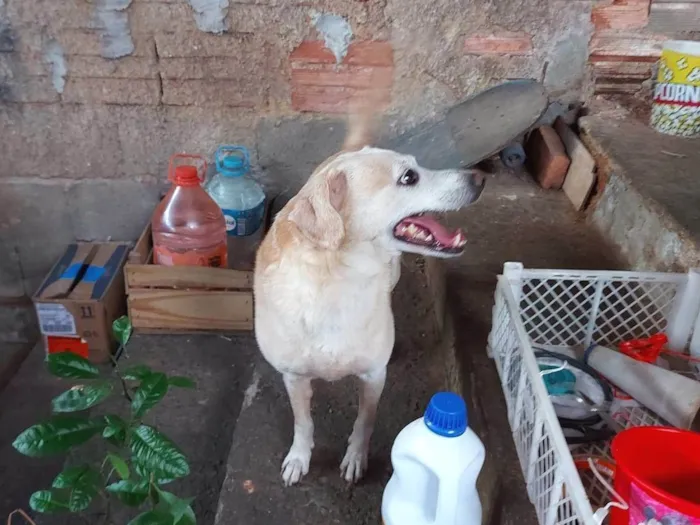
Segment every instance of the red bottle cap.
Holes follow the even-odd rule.
[[[176,185],[183,186],[197,186],[201,184],[198,171],[196,167],[191,165],[182,165],[175,167],[174,182]]]

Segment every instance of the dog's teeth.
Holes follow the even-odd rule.
[[[432,234],[429,234],[426,238],[425,240],[428,242],[433,242],[434,240],[434,238]]]
[[[460,247],[466,244],[466,240],[462,234],[458,233],[455,237],[452,243],[452,247]]]
[[[407,231],[410,235],[415,236],[418,230],[416,226],[412,224],[411,224],[407,227]]]
[[[415,235],[415,239],[416,238],[420,240],[426,240],[427,237],[426,236],[425,232],[419,229]]]

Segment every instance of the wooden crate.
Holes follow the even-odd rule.
[[[138,239],[125,266],[125,276],[128,311],[134,330],[140,333],[183,333],[217,331],[249,331],[253,329],[253,267],[255,251],[262,238],[262,232],[241,239],[241,252],[234,263],[240,270],[202,267],[167,267],[153,264],[151,228],[149,224]],[[270,215],[266,212],[266,220],[262,231],[267,230]]]

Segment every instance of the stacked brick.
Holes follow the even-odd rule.
[[[602,0],[592,9],[591,20],[594,30],[590,45],[589,63],[594,76],[594,93],[618,95],[639,93],[644,82],[652,77],[655,63],[660,55],[663,42],[671,38],[691,38],[700,34],[700,0]]]

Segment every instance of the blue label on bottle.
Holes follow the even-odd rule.
[[[264,201],[254,208],[246,210],[240,210],[222,209],[226,223],[227,234],[233,236],[246,236],[252,234],[258,230],[262,223],[265,206]]]

